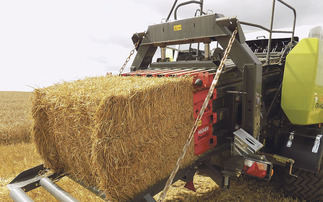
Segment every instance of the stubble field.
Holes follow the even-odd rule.
[[[0,151],[1,155],[0,162],[0,201],[10,201],[9,192],[6,186],[11,180],[21,172],[25,170],[43,163],[41,158],[36,149],[35,144],[31,141],[30,132],[32,122],[29,118],[30,109],[29,102],[32,93],[26,92],[0,92]],[[221,191],[215,183],[208,177],[198,174],[194,178],[196,192],[190,191],[183,187],[184,182],[180,181],[176,182],[171,188],[167,196],[167,201],[283,201],[299,201],[284,197],[282,190],[282,185],[278,178],[269,182],[261,181],[244,177],[237,178],[232,180],[231,189],[228,191]],[[73,181],[65,177],[57,184],[81,201],[101,201],[101,199]],[[57,201],[51,195],[41,188],[37,189],[27,193],[34,201]]]

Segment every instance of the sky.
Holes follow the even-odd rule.
[[[110,72],[117,73],[133,47],[131,37],[133,33],[146,31],[149,25],[161,23],[165,20],[174,1],[170,0],[125,0],[119,1],[101,0],[0,0],[0,91],[31,91],[35,88],[45,87],[63,81],[68,81],[91,76],[100,76]],[[272,0],[204,0],[204,11],[211,13],[220,13],[230,17],[237,16],[239,20],[260,24],[269,28],[272,4]],[[323,26],[323,0],[285,0],[285,2],[293,6],[297,11],[296,34],[306,38],[309,28],[319,25]],[[291,27],[293,16],[292,12],[276,1],[274,28],[278,29]],[[198,5],[190,5],[178,9],[178,19],[193,17]],[[263,35],[256,30],[244,26],[244,31],[248,37]],[[129,71],[130,61],[125,71]],[[184,1],[178,0],[179,4]]]

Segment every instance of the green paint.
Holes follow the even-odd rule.
[[[288,55],[286,61],[283,80],[281,105],[289,120],[294,124],[305,125],[321,123],[323,122],[323,41],[316,38],[307,38],[300,41]]]

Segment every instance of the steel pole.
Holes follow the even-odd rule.
[[[293,25],[292,37],[291,41],[294,41],[295,28],[296,22],[296,10],[291,6],[285,2],[281,0],[277,0],[284,5],[289,8],[293,11],[294,18]]]
[[[271,22],[269,36],[268,42],[267,53],[266,61],[267,65],[269,65],[270,57],[271,42],[272,38],[272,32],[273,28],[274,16],[275,6],[276,0],[273,0],[272,11]]]
[[[204,46],[205,56],[205,60],[209,60],[210,54],[210,44],[209,43],[205,43]]]
[[[33,200],[20,188],[12,188],[14,189],[10,189],[10,196],[13,201],[18,202],[33,202]]]
[[[44,188],[56,198],[57,200],[67,202],[78,202],[78,200],[76,199],[67,192],[60,187],[54,183],[48,178],[47,177],[43,177],[40,181],[40,185]]]

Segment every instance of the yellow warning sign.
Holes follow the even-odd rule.
[[[198,126],[201,126],[202,124],[202,120],[199,120]]]
[[[182,30],[181,24],[179,25],[174,25],[174,31],[178,31]]]

